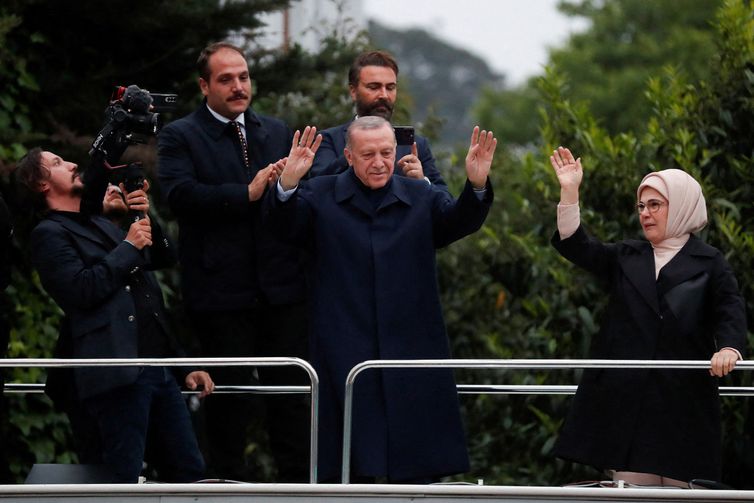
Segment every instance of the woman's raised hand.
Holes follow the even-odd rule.
[[[549,158],[554,169],[561,187],[561,204],[574,204],[578,203],[578,193],[579,187],[583,178],[583,171],[580,158],[575,159],[571,152],[568,148],[558,147]]]

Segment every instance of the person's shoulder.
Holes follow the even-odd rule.
[[[54,214],[48,214],[36,224],[32,230],[30,235],[32,239],[38,238],[42,236],[48,236],[67,232],[63,220],[66,217]]]
[[[164,127],[176,125],[180,126],[192,123],[197,123],[207,119],[207,118],[212,116],[211,115],[205,104],[201,104],[196,108],[187,114],[172,121]]]
[[[722,252],[715,247],[706,243],[701,239],[691,234],[688,241],[684,247],[689,254],[694,255],[708,257],[714,257],[718,256],[722,257]]]
[[[618,241],[612,244],[619,250],[621,255],[630,255],[640,253],[642,253],[651,248],[651,245],[648,241],[640,239],[626,239]]]
[[[333,126],[320,131],[321,134],[326,135],[334,136],[335,135],[345,135],[348,127],[352,121],[347,122]]]
[[[430,144],[429,140],[425,137],[420,135],[415,135],[415,141],[417,145],[417,150],[421,151],[422,149],[430,150]]]
[[[198,115],[198,110],[194,110],[194,111],[184,116],[174,120],[165,125],[161,130],[158,138],[165,133],[169,134],[172,132],[187,131],[185,130],[193,129],[199,126],[201,121]]]
[[[394,175],[392,179],[393,187],[393,192],[401,193],[412,199],[423,200],[429,201],[433,196],[447,198],[447,193],[442,193],[431,184],[424,179],[418,179]]]
[[[315,193],[321,193],[331,189],[338,183],[338,178],[344,174],[343,173],[339,174],[329,175],[322,175],[302,180],[301,181],[302,186],[308,191]]]

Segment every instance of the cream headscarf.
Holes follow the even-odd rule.
[[[670,261],[688,240],[690,234],[701,230],[707,223],[706,203],[699,183],[687,173],[678,169],[668,169],[646,175],[641,182],[637,190],[638,201],[644,188],[650,187],[658,191],[668,202],[668,216],[664,240],[660,244],[654,245],[656,274],[658,275],[661,268]]]
[[[655,188],[668,202],[668,218],[665,238],[675,238],[701,230],[707,224],[707,216],[706,205],[701,187],[697,181],[687,173],[678,169],[668,169],[648,174],[644,177],[637,190],[637,200],[639,200],[642,190],[647,187]]]

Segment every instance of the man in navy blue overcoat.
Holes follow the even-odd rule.
[[[395,139],[390,123],[379,117],[361,117],[351,124],[345,155],[352,168],[338,175],[315,177],[300,184],[322,139],[307,127],[298,144],[298,132],[275,193],[268,194],[265,201],[265,224],[310,250],[311,310],[310,351],[321,382],[319,476],[321,480],[336,480],[340,472],[344,385],[348,371],[361,360],[380,359],[449,358],[450,354],[437,288],[435,250],[478,230],[486,218],[493,196],[487,177],[496,144],[492,134],[475,130],[466,163],[469,180],[457,201],[423,180],[394,176]],[[356,382],[351,473],[356,477],[383,478],[393,482],[425,482],[468,470],[468,459],[453,376],[451,370],[370,370]]]

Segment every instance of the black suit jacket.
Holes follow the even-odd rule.
[[[341,173],[349,167],[343,152],[346,144],[346,133],[352,121],[344,124],[330,128],[321,132],[323,139],[310,170],[310,176],[331,175]],[[415,139],[418,156],[421,162],[424,174],[432,184],[447,191],[447,187],[438,170],[427,139],[417,135]],[[411,145],[398,145],[396,149],[395,169],[394,173],[403,177],[402,169],[397,163],[402,157],[411,153]]]
[[[170,124],[161,131],[158,141],[159,165],[158,177],[169,204],[179,223],[179,258],[181,263],[183,296],[189,308],[198,311],[220,311],[246,309],[264,300],[278,305],[303,301],[305,288],[299,251],[276,240],[261,225],[259,202],[249,203],[247,186],[256,172],[288,155],[292,139],[292,132],[282,121],[246,110],[245,118],[251,173],[247,173],[239,147],[230,128],[212,116],[203,102],[195,112]]]
[[[45,289],[64,311],[70,323],[72,344],[72,358],[136,358],[138,354],[138,331],[134,301],[128,285],[129,275],[148,265],[142,253],[124,240],[125,232],[103,217],[91,215],[90,220],[102,233],[94,232],[78,219],[59,213],[51,213],[31,231],[31,258]],[[76,368],[75,373],[78,396],[83,399],[135,381],[139,371],[138,367],[121,367],[99,368]],[[143,277],[151,290],[159,291],[159,285],[151,272],[143,271]],[[166,334],[170,333],[164,319],[158,319]],[[181,354],[173,342],[174,353]]]

